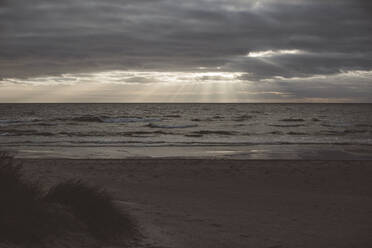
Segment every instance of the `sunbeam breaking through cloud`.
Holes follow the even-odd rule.
[[[82,0],[53,3],[45,0],[25,1],[24,0],[0,1],[0,101],[22,101],[21,98],[9,98],[18,92],[9,92],[9,87],[25,92],[39,87],[71,87],[80,92],[97,84],[97,88],[111,90],[114,84],[123,87],[150,87],[154,90],[165,85],[185,87],[189,84],[204,84],[203,92],[217,88],[233,90],[226,86],[237,84],[248,85],[252,88],[265,88],[264,92],[280,92],[284,94],[270,94],[252,99],[252,93],[246,99],[238,92],[228,93],[223,97],[212,94],[199,98],[214,101],[221,99],[232,100],[233,96],[241,101],[279,101],[278,96],[287,96],[284,100],[307,101],[304,95],[327,100],[336,96],[330,91],[314,97],[312,88],[302,83],[291,84],[292,90],[283,84],[299,77],[303,81],[316,80],[308,84],[318,85],[319,77],[327,77],[322,82],[322,87],[329,90],[339,83],[343,92],[337,97],[354,101],[371,101],[372,93],[370,83],[361,83],[360,75],[347,76],[342,72],[372,71],[371,25],[370,4],[363,0],[314,1],[306,0],[192,0],[188,1],[174,0],[102,1]],[[344,87],[335,75],[340,75],[350,81],[353,87]],[[179,95],[184,90],[168,90],[161,88],[163,92]],[[166,101],[179,98],[171,95],[162,99]],[[95,101],[103,101],[101,94]],[[114,96],[110,101],[118,100]],[[305,89],[310,92],[304,94]]]

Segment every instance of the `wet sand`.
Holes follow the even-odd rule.
[[[80,178],[92,184],[102,186],[113,195],[117,203],[136,218],[145,239],[137,247],[201,248],[214,247],[296,248],[303,247],[331,248],[372,247],[372,161],[350,161],[246,160],[198,159],[144,159],[98,160],[42,159],[18,159],[23,162],[25,175],[32,180],[40,181],[47,187],[65,179]]]

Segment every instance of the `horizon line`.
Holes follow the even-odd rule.
[[[372,104],[372,102],[0,102],[0,104]]]

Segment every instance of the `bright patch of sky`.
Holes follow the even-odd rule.
[[[272,50],[262,51],[250,52],[246,55],[247,57],[258,58],[272,57],[277,56],[286,55],[290,55],[305,54],[306,52],[301,50],[295,49],[291,50]]]
[[[204,83],[232,83],[241,82],[241,76],[246,73],[240,72],[224,72],[220,71],[214,72],[203,71],[191,72],[169,72],[147,71],[117,71],[94,72],[90,73],[69,73],[56,76],[48,76],[28,78],[24,79],[20,78],[4,78],[0,83],[1,84],[39,85],[68,85],[96,83],[111,84],[156,84],[160,83],[167,84],[181,84]]]

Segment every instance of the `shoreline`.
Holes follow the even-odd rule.
[[[372,161],[359,159],[357,160],[331,159],[275,159],[248,159],[238,158],[234,159],[228,158],[214,158],[208,157],[204,158],[176,157],[139,157],[117,158],[63,158],[59,157],[33,158],[18,158],[18,157],[13,160],[21,162],[34,162],[57,161],[66,162],[70,161],[91,162],[124,162],[128,161],[137,162],[143,161],[147,162],[156,161],[169,161],[173,162],[182,161],[195,161],[199,162],[204,161],[210,162],[217,161],[222,161],[231,162],[229,161],[237,162],[241,162],[264,163],[262,164],[270,163],[274,163],[299,162],[305,164],[315,162],[324,163],[331,162],[329,163],[337,162],[346,163],[351,162],[349,163],[359,162],[363,164],[367,163],[372,165]]]
[[[107,147],[44,147],[32,147],[28,146],[18,147],[3,147],[2,150],[7,150],[17,158],[31,158],[36,159],[40,158],[61,159],[84,159],[88,158],[97,159],[160,159],[164,158],[179,159],[219,159],[242,160],[368,160],[372,161],[372,146],[360,145],[341,145],[339,146],[327,145],[252,145],[250,146],[206,146],[200,147],[196,146],[182,147]]]
[[[278,160],[187,159],[157,158],[128,159],[15,159],[23,164],[23,171],[28,179],[41,182],[48,187],[58,182],[72,178],[79,178],[86,182],[103,187],[113,196],[117,204],[132,215],[137,220],[144,239],[138,247],[148,248],[163,247],[169,248],[208,247],[253,247],[262,248],[275,247],[280,248],[345,247],[372,247],[371,231],[372,223],[372,161]]]

